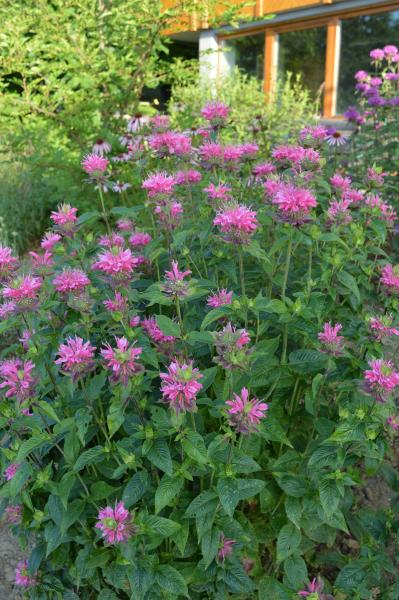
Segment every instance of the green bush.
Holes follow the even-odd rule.
[[[274,95],[265,99],[262,82],[255,78],[247,75],[236,68],[232,73],[220,79],[217,83],[200,80],[199,76],[193,77],[190,82],[181,84],[177,83],[173,86],[169,109],[174,126],[184,128],[189,128],[195,123],[199,123],[200,109],[210,98],[214,97],[231,107],[231,127],[226,135],[241,141],[248,138],[249,131],[260,128],[257,141],[265,150],[269,150],[271,146],[284,140],[292,140],[304,124],[308,124],[316,118],[318,105],[313,101],[309,92],[302,85],[299,77],[295,77],[289,74],[284,81],[278,81]],[[257,116],[262,116],[260,120],[253,117]]]

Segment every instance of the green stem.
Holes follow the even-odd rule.
[[[285,268],[284,273],[282,288],[281,295],[282,300],[285,300],[286,296],[286,291],[289,273],[291,257],[292,249],[292,232],[290,232],[286,256]]]
[[[98,188],[100,199],[102,209],[102,213],[105,221],[108,233],[109,234],[111,234],[111,230],[106,211],[105,206],[103,194],[100,184],[99,184]]]
[[[239,271],[240,275],[241,291],[243,296],[245,297],[246,295],[245,282],[244,271],[243,262],[242,249],[239,245],[238,249],[238,253]]]

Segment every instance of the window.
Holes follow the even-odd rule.
[[[370,71],[370,61],[369,54],[370,50],[390,44],[399,45],[399,11],[393,11],[343,20],[341,22],[341,41],[337,113],[342,114],[349,105],[356,103],[356,98],[354,92],[354,74],[359,70]]]
[[[302,85],[309,89],[314,99],[323,91],[325,77],[326,45],[327,35],[327,30],[325,26],[316,28],[299,30],[279,34],[278,39],[278,76],[284,79],[284,74],[289,72],[295,75],[300,74]]]
[[[227,53],[226,57],[231,68],[235,66],[250,76],[254,76],[261,80],[263,79],[264,67],[264,57],[265,33],[263,33],[239,37],[227,41],[226,48]]]

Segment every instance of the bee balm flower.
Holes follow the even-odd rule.
[[[385,402],[390,393],[397,387],[399,386],[399,373],[395,372],[393,364],[391,361],[386,361],[382,359],[377,359],[369,362],[370,369],[365,371],[364,375],[366,382],[366,390],[370,393],[380,402]]]
[[[37,584],[37,578],[34,576],[30,576],[28,572],[28,564],[26,560],[18,562],[17,566],[15,570],[15,583],[16,585],[24,588],[28,588]]]
[[[232,242],[236,244],[241,244],[248,243],[251,236],[256,230],[258,226],[258,223],[256,217],[257,213],[244,205],[237,205],[235,206],[228,206],[223,210],[218,213],[213,222],[214,225],[218,226],[223,235],[224,239],[228,242]]]
[[[76,214],[77,212],[77,208],[72,207],[68,204],[63,204],[59,206],[57,211],[52,211],[50,217],[61,233],[67,236],[71,236],[74,232],[76,227],[77,218]]]
[[[53,284],[57,291],[62,294],[66,294],[70,293],[79,294],[83,292],[88,285],[90,285],[90,281],[87,276],[84,272],[78,269],[66,269],[54,277]]]
[[[58,351],[59,358],[55,362],[55,364],[59,364],[64,372],[71,375],[74,382],[84,374],[90,371],[94,365],[94,357],[95,347],[93,347],[89,341],[84,342],[82,338],[75,336],[74,338],[69,337],[64,344],[61,344]]]
[[[119,338],[115,337],[116,344],[116,348],[112,348],[107,342],[101,351],[101,355],[105,359],[107,368],[111,371],[110,379],[112,383],[121,383],[126,386],[130,378],[142,370],[142,366],[137,364],[136,360],[142,352],[142,348],[129,345],[128,341],[123,337]]]
[[[244,434],[248,434],[257,430],[257,426],[263,418],[265,418],[268,405],[255,398],[249,400],[249,391],[244,386],[241,391],[241,395],[233,394],[234,398],[225,402],[230,407],[228,410],[230,417],[229,421],[231,426],[235,428],[237,432]]]
[[[107,159],[102,156],[93,153],[85,156],[81,163],[84,171],[93,177],[103,176],[107,168],[109,163],[108,159]]]
[[[213,101],[208,103],[203,107],[201,111],[201,115],[208,121],[209,121],[212,127],[216,128],[220,127],[224,125],[228,117],[230,112],[230,108],[221,102]]]
[[[31,360],[22,361],[18,358],[7,360],[0,363],[0,376],[3,380],[0,386],[1,389],[8,388],[5,394],[6,398],[15,397],[19,402],[23,402],[34,395],[34,391],[35,381],[31,374],[31,373],[35,366]]]
[[[179,271],[178,261],[172,261],[172,267],[171,271],[165,271],[166,278],[166,282],[163,286],[164,291],[168,294],[181,298],[187,296],[189,283],[183,279],[191,274],[190,270],[183,271]]]
[[[3,297],[15,302],[18,309],[23,310],[34,308],[37,304],[39,291],[42,285],[42,279],[38,277],[33,277],[29,275],[25,276],[21,276],[12,281],[8,286],[3,289]]]
[[[232,304],[232,299],[233,293],[232,291],[228,292],[225,288],[216,293],[211,295],[207,298],[207,303],[209,307],[215,308]]]
[[[100,530],[102,536],[108,544],[115,544],[127,541],[131,536],[135,533],[136,529],[131,522],[131,516],[129,512],[126,508],[123,502],[118,502],[115,506],[115,508],[108,506],[99,510],[96,526],[94,527]]]
[[[339,335],[338,334],[342,327],[339,323],[333,326],[330,322],[324,324],[323,332],[318,333],[318,338],[326,352],[336,356],[341,354],[343,348],[344,342],[344,337]]]
[[[11,463],[5,470],[3,474],[6,480],[9,481],[14,477],[17,471],[21,465],[17,463]]]
[[[18,259],[16,257],[12,256],[12,252],[11,248],[4,246],[0,246],[0,280],[6,280],[9,276],[16,268],[18,263]]]
[[[161,389],[163,396],[163,402],[168,403],[170,408],[175,410],[176,413],[183,412],[194,412],[197,410],[196,403],[196,396],[203,386],[197,381],[203,377],[197,368],[193,368],[193,362],[180,363],[176,360],[168,366],[168,372],[159,374],[162,381]]]

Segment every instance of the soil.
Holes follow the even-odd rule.
[[[22,552],[18,550],[18,543],[15,537],[12,536],[7,525],[0,522],[0,600],[19,600],[22,598],[15,589],[14,583],[15,575],[15,569],[17,562],[23,558]]]

